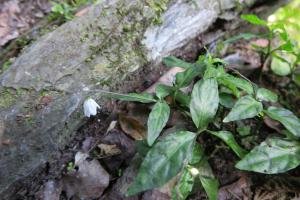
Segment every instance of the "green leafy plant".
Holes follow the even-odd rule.
[[[49,20],[51,21],[56,20],[60,20],[63,22],[69,21],[70,20],[74,18],[74,13],[80,6],[89,4],[90,3],[96,3],[100,0],[71,0],[69,1],[60,2],[58,3],[53,1],[52,3],[51,12],[49,16]]]
[[[242,19],[254,25],[263,27],[267,30],[265,34],[261,34],[243,33],[239,35],[233,37],[225,41],[225,43],[230,43],[240,39],[244,39],[248,40],[250,39],[257,38],[266,39],[268,42],[266,46],[260,46],[253,44],[251,45],[261,54],[261,63],[262,61],[260,78],[261,78],[263,67],[272,59],[271,68],[275,74],[282,75],[286,75],[290,74],[293,79],[297,84],[297,79],[299,79],[299,74],[297,70],[297,66],[300,61],[300,50],[297,44],[289,35],[283,23],[279,22],[269,23],[255,15],[248,14],[246,15],[241,15]],[[273,41],[278,40],[277,44]]]
[[[200,182],[210,200],[216,200],[218,192],[218,181],[213,172],[208,161],[208,157],[205,153],[205,146],[197,142],[199,137],[208,134],[224,142],[236,155],[241,160],[236,163],[236,168],[249,171],[270,174],[285,172],[296,167],[300,164],[300,144],[297,140],[300,136],[300,121],[291,111],[277,107],[266,107],[263,102],[276,102],[278,98],[276,94],[265,88],[259,87],[240,74],[231,74],[222,60],[209,56],[200,56],[196,63],[189,63],[174,57],[168,57],[163,60],[164,64],[169,67],[182,66],[185,70],[176,74],[175,79],[172,86],[157,84],[155,95],[146,93],[139,94],[135,93],[123,94],[107,93],[110,97],[122,100],[144,103],[153,104],[147,124],[148,132],[146,141],[138,142],[137,148],[140,155],[144,158],[140,166],[137,176],[128,189],[127,195],[133,195],[146,190],[160,187],[176,177],[177,183],[172,192],[172,199],[186,199],[196,185],[194,181]],[[262,121],[264,114],[277,121],[278,121],[289,131],[285,138],[274,137],[268,138],[249,152],[239,145],[235,138],[241,135],[251,135],[250,127],[241,127],[237,129],[238,135],[226,129],[226,124],[252,118]],[[161,134],[170,116],[170,109],[180,110],[194,126],[188,130],[180,130],[167,134]],[[191,93],[185,93],[181,89],[193,85]],[[255,18],[250,20],[258,24],[265,25],[264,21]],[[165,101],[166,97],[171,97],[172,101]]]

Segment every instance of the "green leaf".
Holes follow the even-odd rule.
[[[296,116],[290,111],[286,109],[282,108],[273,107],[269,107],[267,111],[264,111],[269,117],[280,122],[280,123],[284,125],[284,127],[288,129],[294,136],[299,137],[300,137],[300,121],[297,116]]]
[[[269,90],[264,88],[259,88],[256,93],[256,99],[257,99],[261,101],[265,101],[276,102],[278,101],[278,97],[277,94],[276,94]]]
[[[191,165],[196,164],[200,162],[204,155],[204,152],[200,144],[196,143],[194,146],[193,151],[192,158],[190,162]]]
[[[212,131],[208,131],[208,132],[224,141],[236,154],[239,158],[243,158],[247,153],[247,151],[240,147],[238,143],[236,141],[232,133],[228,131],[220,131],[216,132]]]
[[[215,78],[220,77],[225,75],[226,73],[223,67],[217,67],[217,68],[210,66],[208,66],[206,70],[204,75],[204,79]]]
[[[186,167],[183,171],[183,172],[175,187],[172,191],[172,200],[185,200],[191,192],[193,188],[194,184],[194,178],[187,168]]]
[[[181,131],[173,134],[170,134],[160,140],[156,143],[154,145],[147,154],[141,165],[138,173],[136,178],[127,191],[127,195],[133,195],[146,190],[161,187],[179,173],[183,167],[187,159],[190,159],[194,144],[196,136],[196,134],[191,132],[185,131]]]
[[[266,26],[268,25],[266,21],[261,19],[257,16],[252,14],[248,14],[244,15],[241,15],[241,19],[245,20],[252,24],[257,25]]]
[[[223,106],[227,108],[232,108],[234,106],[235,100],[234,100],[232,95],[225,93],[221,93],[219,94],[220,104]]]
[[[241,89],[245,91],[249,94],[253,94],[254,92],[252,84],[250,83],[246,80],[232,76],[232,75],[227,74],[226,76],[219,77],[218,80],[219,83],[225,85],[223,86],[227,86],[230,90],[232,86],[233,87],[236,87]]]
[[[158,84],[156,87],[156,95],[159,99],[163,99],[167,96],[173,93],[174,89],[173,87],[161,84]]]
[[[201,72],[197,66],[193,66],[189,68],[182,72],[180,72],[176,74],[176,78],[175,82],[177,87],[180,88],[186,87],[190,85],[195,78],[196,77],[201,74]]]
[[[208,79],[204,80],[201,80],[196,83],[193,89],[191,98],[190,109],[191,116],[194,123],[199,130],[203,130],[206,129],[207,125],[212,121],[217,111],[219,102],[218,85],[216,80],[214,79]]]
[[[258,146],[256,147],[240,161],[236,164],[236,168],[243,170],[258,172],[267,174],[271,174],[282,173],[287,171],[296,167],[300,164],[300,143],[296,141],[292,141],[284,140],[277,138],[270,139],[263,142]]]
[[[158,136],[165,126],[169,118],[170,113],[170,109],[167,103],[163,102],[157,102],[152,109],[152,111],[150,112],[147,125],[148,125],[147,138],[148,145],[151,146],[155,141]]]
[[[176,101],[179,102],[182,106],[189,107],[191,101],[191,97],[187,94],[186,94],[180,90],[178,90],[176,96]]]
[[[239,99],[234,106],[228,115],[224,118],[223,122],[228,122],[245,119],[254,117],[263,110],[263,108],[262,103],[257,101],[252,97],[251,98],[250,94]]]
[[[218,180],[215,177],[209,164],[206,157],[204,157],[197,166],[198,166],[197,168],[199,171],[199,178],[202,185],[209,199],[210,200],[217,200],[219,183],[218,184]]]
[[[173,56],[168,56],[170,57],[167,57],[162,60],[163,64],[169,67],[181,67],[187,69],[191,67],[192,67],[193,64],[186,62]]]
[[[135,143],[134,141],[137,151],[141,157],[145,157],[148,152],[149,151],[151,147],[149,147],[146,140],[135,140]]]
[[[225,44],[229,44],[241,39],[249,40],[251,39],[261,37],[255,34],[247,33],[242,33],[238,35],[230,38],[224,41]]]
[[[131,101],[145,103],[152,103],[156,102],[156,101],[152,95],[148,93],[136,94],[138,93],[121,94],[110,92],[104,92],[104,95],[106,95],[112,98],[113,98],[126,101]]]
[[[243,136],[247,136],[250,135],[251,131],[251,127],[249,126],[242,126],[237,128],[237,133],[238,131],[239,135]]]

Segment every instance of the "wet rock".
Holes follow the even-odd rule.
[[[74,170],[70,174],[63,177],[63,189],[66,193],[69,199],[73,198],[84,199],[92,199],[99,198],[103,192],[109,184],[109,174],[105,170],[99,163],[98,161],[93,159],[91,160],[88,159],[88,154],[78,152],[75,157],[75,166]]]
[[[26,49],[4,73],[0,75],[0,120],[3,124],[4,129],[1,138],[11,142],[7,145],[0,145],[0,194],[3,199],[13,199],[14,194],[22,187],[22,182],[45,166],[72,138],[74,133],[83,122],[82,103],[87,96],[92,96],[104,109],[108,101],[102,97],[100,92],[95,93],[93,89],[100,89],[127,92],[134,89],[126,86],[126,80],[144,81],[147,72],[158,73],[159,69],[153,66],[147,66],[144,70],[139,69],[149,63],[159,63],[161,58],[172,53],[188,51],[186,45],[200,34],[204,35],[205,31],[217,20],[219,15],[228,12],[226,7],[217,5],[222,1],[196,0],[196,5],[187,1],[175,0],[164,1],[160,0],[150,0],[159,4],[164,11],[158,13],[154,7],[144,1],[132,0],[103,0],[100,4],[91,7],[87,13],[61,26],[54,31],[43,36]],[[207,41],[203,36],[202,43],[205,44],[216,39],[221,34],[212,34]],[[234,7],[230,7],[230,12],[234,11]],[[161,20],[162,24],[154,23]],[[184,46],[184,51],[180,48]]]
[[[60,195],[62,190],[62,185],[60,181],[58,181],[50,180],[45,183],[43,187],[38,193],[36,197],[37,199],[44,200],[58,200],[60,199]]]

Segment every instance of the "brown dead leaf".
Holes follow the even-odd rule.
[[[147,130],[146,130],[145,126],[143,126],[141,122],[140,122],[136,119],[132,117],[126,116],[123,114],[119,114],[119,122],[121,127],[123,131],[131,137],[135,139],[136,140],[141,140],[145,139],[147,134]]]
[[[103,157],[116,155],[121,154],[121,151],[116,144],[108,145],[110,144],[99,144],[98,147],[100,150],[100,156]]]
[[[269,127],[275,130],[280,133],[281,131],[281,127],[282,127],[280,123],[278,121],[274,120],[269,117],[265,115],[263,119],[265,124]]]
[[[173,67],[160,77],[157,82],[147,89],[146,92],[151,93],[155,93],[155,89],[158,84],[162,84],[171,86],[174,81],[175,81],[175,77],[178,72],[183,72],[185,69],[178,67]]]
[[[246,176],[242,176],[239,180],[231,184],[220,188],[218,195],[218,199],[221,200],[230,200],[234,199],[247,200],[251,199],[252,194],[251,189],[251,182],[250,178]]]
[[[86,14],[90,9],[90,7],[86,7],[82,9],[77,12],[76,12],[75,16],[78,17],[80,17]]]

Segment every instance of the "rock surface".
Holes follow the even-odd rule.
[[[99,104],[105,105],[106,100],[99,95],[92,92],[94,88],[127,92],[123,83],[127,76],[145,77],[145,74],[138,74],[136,70],[150,63],[159,63],[162,57],[173,53],[187,45],[189,41],[206,32],[218,18],[227,21],[234,20],[237,16],[237,5],[234,0],[221,0],[217,1],[203,0],[150,0],[146,1],[134,0],[104,0],[85,15],[63,25],[52,32],[45,35],[25,50],[23,54],[0,76],[0,194],[3,199],[13,199],[14,194],[18,191],[22,182],[44,166],[49,160],[71,140],[74,132],[83,122],[82,105],[83,100],[89,95],[97,99]],[[246,10],[257,1],[241,1]],[[203,39],[202,45],[211,41]],[[272,0],[271,5],[279,5]],[[213,36],[215,40],[217,34]]]

